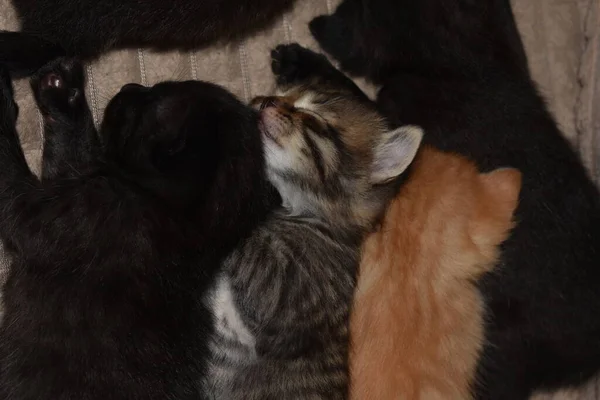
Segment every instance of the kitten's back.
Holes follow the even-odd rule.
[[[506,239],[513,224],[512,217],[517,204],[522,175],[515,169],[499,169],[486,174],[479,173],[474,164],[461,157],[424,147],[415,162],[411,177],[390,206],[379,231],[371,235],[363,247],[363,256],[351,324],[353,348],[351,354],[351,399],[465,399],[470,397],[470,389],[483,339],[483,301],[473,281],[492,268],[498,254],[498,245]]]

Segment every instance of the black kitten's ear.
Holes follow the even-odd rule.
[[[186,147],[187,142],[187,138],[184,134],[181,137],[170,143],[168,143],[165,147],[164,145],[163,151],[166,156],[171,157],[175,156],[181,153]]]
[[[335,15],[324,15],[314,18],[309,24],[309,28],[312,35],[323,49],[329,54],[341,62],[352,52],[353,42],[351,29],[345,21],[341,17]]]
[[[174,139],[166,141],[159,141],[153,146],[151,158],[154,167],[162,171],[167,171],[177,165],[182,158],[182,153],[184,153],[187,147],[187,135],[182,132],[182,133],[174,138]]]
[[[6,68],[13,78],[18,78],[30,76],[38,70],[44,65],[54,59],[65,56],[66,52],[63,48],[56,44],[34,35],[18,32],[0,31],[0,64]]]

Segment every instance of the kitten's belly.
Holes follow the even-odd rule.
[[[212,298],[212,308],[215,318],[215,332],[210,344],[211,354],[207,380],[209,392],[216,398],[225,398],[229,387],[228,382],[232,381],[239,369],[256,361],[255,342],[255,337],[245,325],[235,304],[228,277],[219,277]]]

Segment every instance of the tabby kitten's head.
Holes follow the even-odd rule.
[[[266,158],[268,176],[281,195],[285,207],[294,215],[298,215],[325,218],[332,223],[368,226],[372,224],[393,195],[397,179],[407,168],[415,156],[422,138],[422,130],[408,125],[394,130],[389,129],[370,101],[348,91],[308,85],[300,85],[287,88],[278,96],[256,98],[252,105],[260,110],[260,126]]]

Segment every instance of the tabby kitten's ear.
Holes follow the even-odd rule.
[[[415,157],[420,146],[423,135],[423,130],[419,127],[406,125],[388,132],[382,135],[375,148],[371,179],[371,184],[384,184],[394,179],[406,170]]]

